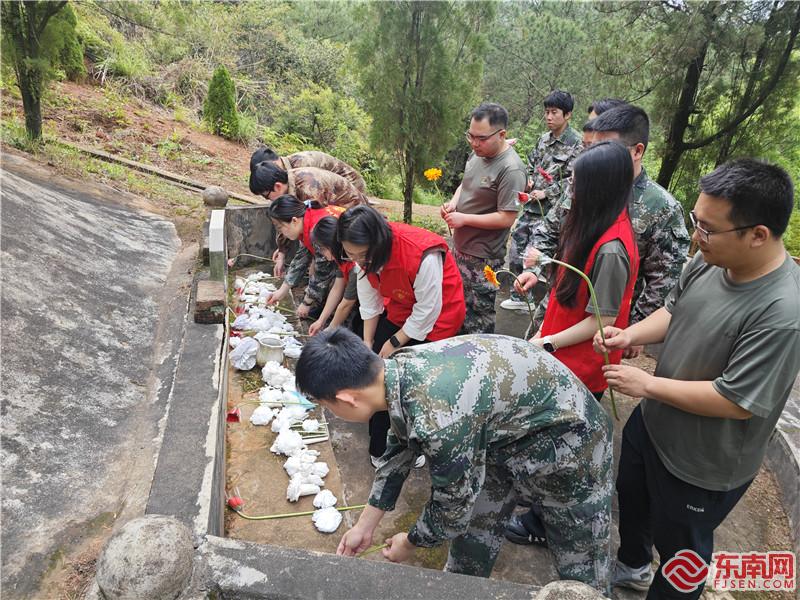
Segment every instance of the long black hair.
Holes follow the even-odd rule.
[[[302,218],[308,208],[321,208],[321,205],[315,201],[302,202],[293,195],[289,194],[285,194],[280,196],[271,203],[269,207],[269,216],[271,219],[283,222],[291,222],[292,218]]]
[[[288,183],[288,175],[287,171],[275,165],[272,161],[267,160],[256,164],[255,166],[251,166],[251,172],[249,180],[249,185],[250,191],[254,194],[260,195],[266,192],[272,192],[276,182],[284,183]]]
[[[337,258],[347,259],[341,243],[345,242],[367,247],[366,266],[365,273],[377,273],[388,261],[391,254],[392,244],[392,231],[387,221],[378,211],[367,205],[358,205],[347,210],[338,218],[337,237],[335,247],[331,249]]]
[[[633,181],[633,163],[628,149],[617,141],[606,141],[592,145],[577,158],[573,167],[572,204],[561,232],[557,253],[559,259],[583,270],[593,246],[617,218],[630,201]],[[575,273],[562,267],[558,271],[556,297],[561,305],[570,307],[575,304],[577,291],[582,279]]]

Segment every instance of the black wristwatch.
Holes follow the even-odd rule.
[[[552,340],[552,337],[548,335],[544,337],[542,341],[543,341],[542,346],[547,352],[552,353],[556,351],[556,347]]]
[[[402,345],[401,343],[395,335],[392,335],[389,339],[390,344],[396,349],[401,347]]]

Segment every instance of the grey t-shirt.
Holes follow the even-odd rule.
[[[605,243],[598,249],[589,277],[595,290],[600,316],[618,316],[622,300],[630,275],[630,260],[623,243],[616,239]],[[585,309],[588,313],[594,314],[594,309],[590,298]]]
[[[756,280],[740,284],[729,281],[725,269],[705,263],[699,251],[683,272],[665,305],[671,318],[655,375],[679,380],[710,381],[721,395],[752,413],[751,419],[740,420],[697,416],[651,399],[642,400],[644,421],[653,444],[666,468],[679,479],[708,490],[727,491],[742,485],[754,477],[760,466],[770,437],[800,369],[800,269],[788,255],[780,268]]]
[[[513,148],[508,147],[505,151],[491,158],[482,158],[472,153],[467,162],[461,186],[461,191],[456,210],[468,214],[488,214],[500,211],[518,212],[517,192],[524,191],[527,181],[525,166]],[[454,248],[459,252],[480,258],[504,259],[506,250],[506,244],[510,228],[493,230],[470,227],[461,227],[453,231]]]

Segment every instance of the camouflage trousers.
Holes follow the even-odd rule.
[[[536,226],[543,218],[539,215],[534,214],[530,211],[523,209],[517,220],[510,236],[509,257],[509,268],[515,275],[519,275],[523,270],[523,260],[527,249],[531,242],[534,230]],[[512,291],[511,298],[515,300],[522,301],[522,296]]]
[[[503,533],[519,497],[540,505],[549,547],[553,555],[560,578],[580,581],[592,586],[604,594],[610,595],[610,540],[612,481],[612,458],[611,425],[606,421],[607,426],[592,431],[584,427],[554,438],[543,431],[529,452],[511,457],[499,464],[486,465],[483,487],[473,509],[469,527],[465,533],[451,541],[445,571],[487,577],[491,574],[504,538]]]
[[[495,304],[497,292],[497,288],[486,280],[484,273],[484,268],[487,264],[495,271],[503,267],[503,261],[499,259],[491,259],[479,258],[453,250],[453,254],[462,278],[466,308],[465,319],[459,334],[494,333],[496,314]]]

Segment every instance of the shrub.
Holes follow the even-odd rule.
[[[795,257],[800,257],[800,211],[794,210],[792,213],[788,227],[783,237],[784,243],[788,252]]]
[[[219,66],[215,71],[210,82],[207,96],[203,106],[203,117],[210,127],[213,133],[232,139],[237,138],[239,131],[239,117],[235,100],[235,88],[232,80],[225,66]]]

